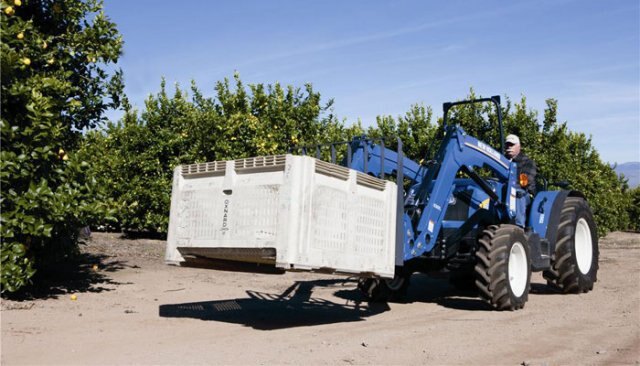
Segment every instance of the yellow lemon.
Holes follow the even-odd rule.
[[[14,0],[14,5],[17,6],[21,6],[22,4],[21,0]]]
[[[21,33],[18,33],[16,37],[18,38],[16,39],[22,40],[24,37],[24,33],[20,32]]]
[[[9,15],[10,16],[14,14],[15,12],[14,8],[10,6],[9,6],[4,9],[5,14]]]
[[[74,294],[73,293],[70,297],[71,300],[73,301],[77,300],[77,296]]]
[[[31,60],[28,58],[26,57],[22,59],[22,63],[25,65],[29,66],[31,64]]]

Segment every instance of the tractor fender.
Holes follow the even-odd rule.
[[[560,190],[558,191],[544,191],[540,192],[536,195],[530,208],[528,222],[528,226],[532,228],[534,232],[538,233],[542,239],[546,239],[549,243],[550,253],[555,253],[556,236],[562,209],[565,201],[567,197],[585,197],[581,192],[572,190]]]

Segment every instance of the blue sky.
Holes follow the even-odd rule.
[[[124,54],[119,63],[125,74],[126,92],[134,105],[141,108],[147,95],[158,92],[161,77],[165,77],[169,85],[177,82],[186,87],[193,78],[206,95],[213,95],[215,82],[239,72],[244,83],[280,83],[300,86],[309,81],[326,99],[335,98],[335,113],[349,125],[360,118],[365,126],[375,121],[375,115],[402,115],[414,103],[430,104],[440,116],[441,102],[462,99],[472,86],[480,96],[507,95],[514,101],[525,95],[530,107],[539,110],[541,119],[545,98],[557,98],[559,102],[559,120],[568,122],[570,129],[592,135],[594,144],[606,162],[640,161],[640,0],[596,1],[356,1],[228,1],[192,0],[188,2],[137,0],[133,1],[106,1],[105,8],[108,16],[116,23],[125,40]]]

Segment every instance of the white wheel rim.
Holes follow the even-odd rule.
[[[525,290],[528,275],[527,260],[527,254],[521,242],[517,242],[512,245],[509,256],[508,265],[508,272],[509,282],[512,292],[517,297],[521,297]]]
[[[580,218],[577,223],[576,227],[574,240],[575,244],[575,254],[578,267],[581,273],[586,275],[590,270],[592,262],[593,254],[591,231],[587,222],[584,218]]]

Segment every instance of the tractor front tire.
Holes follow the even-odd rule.
[[[476,277],[476,285],[481,298],[498,310],[515,310],[523,308],[527,300],[530,288],[531,270],[531,261],[528,243],[523,230],[519,226],[505,225],[492,225],[485,229],[478,240],[478,249],[476,253],[477,264],[474,269]]]
[[[406,295],[410,280],[410,276],[402,275],[396,275],[394,279],[364,278],[360,280],[358,286],[368,301],[376,303],[383,302],[401,302],[405,300]]]
[[[551,269],[543,272],[544,277],[550,285],[555,286],[565,293],[586,293],[593,289],[594,284],[597,280],[598,262],[599,255],[597,230],[592,212],[585,199],[578,197],[569,197],[565,200],[560,217],[560,221],[557,232],[555,251]]]

